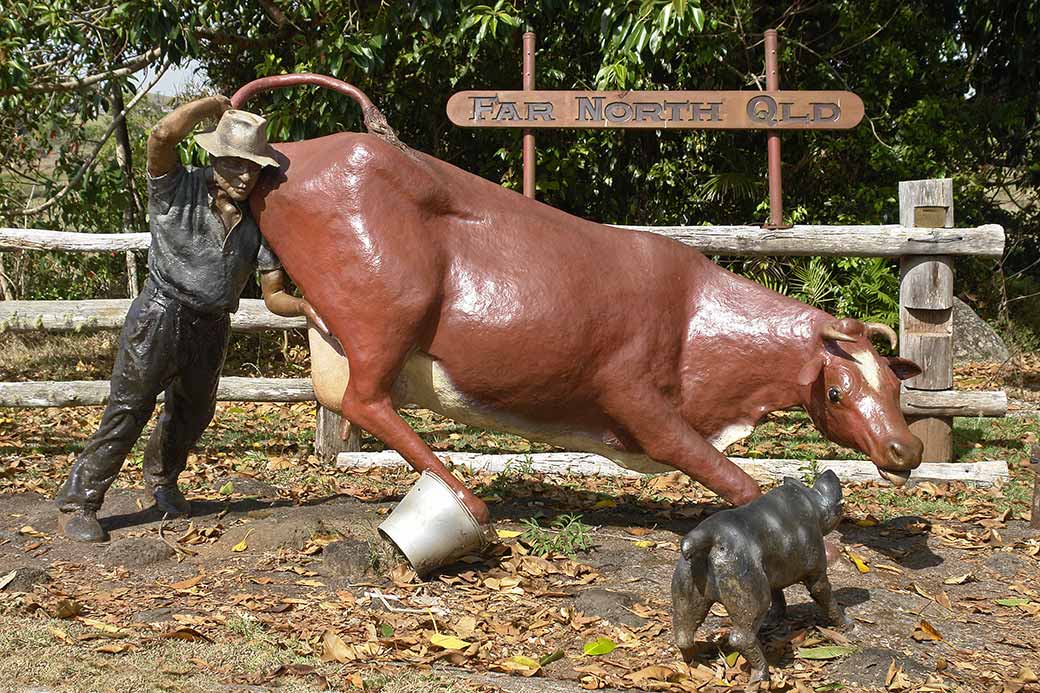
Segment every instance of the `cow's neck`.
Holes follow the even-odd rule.
[[[805,406],[806,387],[798,382],[801,367],[815,356],[818,324],[834,319],[826,313],[730,273],[726,272],[718,286],[713,289],[712,312],[699,321],[701,327],[708,323],[706,331],[718,344],[715,362],[722,372],[717,373],[731,395],[729,407],[720,407],[714,426],[721,435],[724,431],[755,424],[770,412]]]

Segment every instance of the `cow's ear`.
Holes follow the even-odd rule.
[[[801,368],[797,377],[798,384],[803,386],[813,384],[819,376],[824,364],[824,357],[821,355],[817,355],[806,362]]]
[[[921,374],[924,370],[912,360],[900,357],[887,357],[888,364],[900,380],[906,380]]]

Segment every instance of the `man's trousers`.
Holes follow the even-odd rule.
[[[230,335],[229,314],[202,314],[161,293],[149,279],[131,306],[121,333],[111,381],[110,397],[98,428],[76,460],[68,478],[59,492],[57,502],[61,511],[99,510],[106,492],[117,476],[126,458],[152,414],[159,394],[165,391],[164,407],[144,453],[143,470],[146,490],[174,484],[186,465],[188,455],[213,417],[218,383]]]

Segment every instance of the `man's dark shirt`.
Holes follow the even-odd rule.
[[[203,313],[236,312],[240,294],[255,269],[266,271],[280,268],[280,262],[265,243],[248,209],[240,207],[241,219],[229,233],[211,203],[208,184],[212,178],[212,168],[185,168],[179,164],[159,178],[148,176],[150,245],[148,266],[150,276],[162,292]]]

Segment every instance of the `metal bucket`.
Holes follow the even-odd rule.
[[[418,575],[422,577],[462,556],[481,550],[491,542],[491,526],[481,526],[469,510],[443,480],[428,471],[424,471],[419,480],[379,527],[379,531],[400,549]]]

